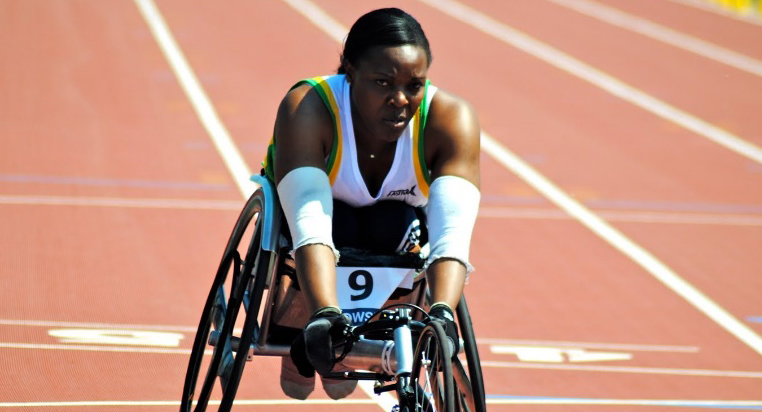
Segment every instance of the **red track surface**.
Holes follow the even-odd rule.
[[[20,0],[0,0],[0,280],[0,409],[133,410],[137,406],[105,404],[63,406],[56,401],[179,401],[192,336],[219,256],[243,199],[144,19],[132,1],[63,0],[43,3]],[[472,254],[476,270],[467,289],[482,354],[490,410],[674,410],[699,408],[686,401],[716,401],[714,407],[730,407],[729,401],[757,401],[743,405],[762,408],[762,355],[727,331],[603,239],[561,211],[510,170],[485,153],[483,157],[482,214],[476,228]],[[419,18],[434,47],[433,82],[470,100],[477,107],[484,130],[562,189],[642,247],[758,335],[762,333],[760,296],[762,292],[762,165],[638,107],[422,3],[407,0],[397,4]],[[341,46],[285,2],[230,2],[224,4],[160,0],[157,5],[189,63],[249,166],[256,170],[263,155],[279,100],[294,80],[334,71]],[[548,2],[469,0],[468,5],[642,91],[756,145],[762,144],[760,77]],[[762,27],[667,1],[604,0],[607,5],[745,55],[762,60]],[[281,410],[379,410],[375,404],[280,404],[276,359],[255,359],[245,371],[239,399],[269,400]],[[50,332],[59,329],[122,329],[180,333],[178,345],[166,347],[64,341]],[[560,350],[569,342],[589,355],[603,351],[630,354],[626,360],[581,361],[568,351],[559,359],[518,358],[515,346],[538,346],[537,340]],[[389,3],[319,0],[315,3],[345,27],[366,10]],[[664,402],[638,407],[635,400],[685,401],[669,407]],[[177,410],[177,406],[149,405],[146,410]],[[368,401],[360,390],[351,399]],[[514,353],[499,353],[507,344]]]

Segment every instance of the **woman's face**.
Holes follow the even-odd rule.
[[[392,143],[399,138],[422,102],[425,87],[428,65],[427,55],[423,48],[413,45],[390,46],[380,46],[369,49],[355,65],[349,64],[347,68],[347,74],[352,86],[353,119],[356,130],[371,137]]]

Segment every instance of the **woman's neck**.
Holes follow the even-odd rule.
[[[356,109],[354,100],[350,98],[350,104],[352,116],[352,121],[356,147],[358,148],[358,154],[362,152],[371,158],[377,158],[395,150],[397,141],[389,142],[374,136],[361,117]]]

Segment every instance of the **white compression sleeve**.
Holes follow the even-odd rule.
[[[428,202],[426,206],[427,226],[429,234],[430,251],[426,266],[441,258],[451,258],[459,261],[466,267],[467,275],[474,270],[469,261],[469,252],[471,237],[477,214],[480,198],[480,191],[476,186],[467,180],[456,176],[443,176],[434,180],[430,188]]]
[[[289,172],[279,183],[277,187],[281,205],[291,232],[294,250],[309,244],[321,244],[331,247],[338,262],[338,252],[334,246],[332,238],[332,227],[333,199],[329,179],[323,170],[313,167],[300,167]]]

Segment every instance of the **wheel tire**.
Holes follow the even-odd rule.
[[[451,360],[445,348],[449,345],[443,326],[438,322],[431,322],[422,330],[415,349],[410,383],[412,387],[414,400],[413,411],[436,412],[455,412],[455,387]]]
[[[454,377],[460,393],[460,398],[469,408],[463,410],[477,412],[486,412],[486,402],[483,379],[476,339],[466,301],[465,296],[461,296],[461,299],[456,310],[459,327],[464,343],[464,350],[466,357],[468,369],[468,376],[465,376],[465,371],[459,360],[454,361]],[[467,387],[470,385],[470,395]]]
[[[222,389],[222,400],[218,411],[228,411],[232,405],[251,344],[258,330],[257,317],[261,303],[268,268],[269,252],[261,250],[261,223],[265,217],[263,211],[264,203],[264,192],[259,190],[250,197],[240,214],[229,239],[203,310],[195,338],[188,366],[181,402],[181,411],[206,411],[214,386],[218,378]],[[243,332],[237,340],[239,351],[233,352],[233,331],[242,304],[244,308]],[[204,353],[208,345],[214,348],[212,357],[206,367],[200,393],[195,400],[196,391],[204,362]],[[225,288],[231,291],[229,299],[225,297]],[[210,336],[216,337],[216,344],[210,344]]]

